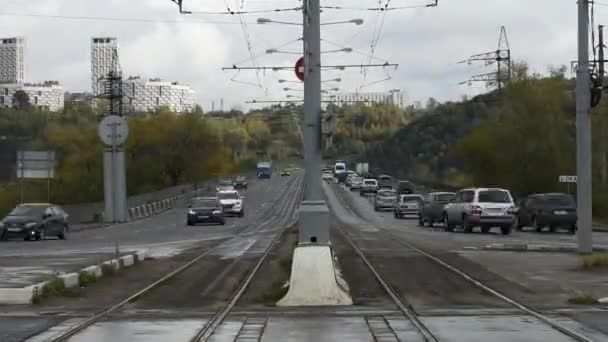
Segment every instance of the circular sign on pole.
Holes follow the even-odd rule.
[[[103,143],[107,145],[120,145],[124,143],[127,139],[128,135],[128,130],[127,121],[123,117],[115,115],[107,116],[100,122],[98,128],[98,132],[99,136]]]
[[[295,69],[295,73],[299,80],[304,81],[305,70],[304,61],[304,57],[302,57],[296,62]]]

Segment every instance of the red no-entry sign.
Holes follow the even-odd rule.
[[[299,80],[304,81],[305,70],[304,61],[304,57],[302,57],[296,62],[295,69],[295,73]]]

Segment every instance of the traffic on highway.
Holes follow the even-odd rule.
[[[475,342],[608,342],[608,102],[605,98],[608,0],[534,1],[356,0],[235,0],[213,1],[169,0],[115,1],[100,0],[24,1],[3,1],[0,44],[0,342]]]

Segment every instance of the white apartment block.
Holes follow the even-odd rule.
[[[344,103],[364,103],[368,105],[375,103],[384,104],[391,104],[403,109],[405,105],[404,93],[397,89],[391,91],[385,92],[350,93],[335,94],[327,95],[323,98],[337,104]]]
[[[189,86],[180,84],[176,82],[171,82],[158,79],[144,79],[137,76],[128,78],[123,80],[123,105],[126,111],[139,112],[153,111],[162,106],[168,107],[172,111],[180,113],[192,110],[194,107],[194,92]],[[101,95],[104,90],[102,79],[112,70],[117,71],[121,70],[119,59],[119,52],[118,43],[116,38],[101,37],[97,38],[92,38],[91,53],[91,76],[93,95]]]
[[[14,106],[13,97],[16,91],[21,90],[28,94],[31,105],[35,108],[55,112],[62,111],[64,107],[64,90],[56,81],[47,81],[41,84],[24,84],[10,83],[0,84],[0,107],[4,108]]]
[[[102,79],[111,71],[120,71],[120,64],[118,52],[118,43],[116,38],[108,37],[104,37],[98,38],[94,37],[91,41],[91,74],[92,90],[94,95],[101,95],[104,90]]]
[[[24,63],[25,43],[25,39],[20,37],[16,37],[14,38],[0,38],[0,83],[24,83]]]
[[[40,109],[52,111],[61,111],[64,107],[64,91],[57,81],[45,81],[44,83],[36,84],[24,83],[25,75],[24,58],[26,42],[24,38],[18,37],[12,38],[0,38],[0,108],[13,107],[13,97],[16,92],[21,90],[28,94],[32,106]]]
[[[171,82],[158,79],[154,79],[146,80],[139,77],[130,77],[123,81],[123,91],[124,97],[123,104],[127,110],[135,112],[142,112],[155,110],[162,106],[168,107],[172,111],[177,113],[191,111],[194,107],[194,92],[189,86],[180,84],[176,82]]]

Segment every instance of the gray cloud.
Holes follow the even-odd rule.
[[[220,68],[249,58],[244,31],[235,16],[179,16],[176,6],[168,0],[51,0],[6,0],[2,13],[108,17],[213,22],[189,24],[75,20],[14,16],[2,16],[0,31],[5,36],[25,36],[28,42],[27,63],[27,80],[58,79],[70,92],[90,89],[89,52],[91,36],[118,36],[121,49],[121,63],[126,75],[139,74],[145,77],[160,77],[189,84],[196,90],[198,102],[208,110],[212,100],[224,99],[227,107],[239,105],[254,98],[283,99],[287,93],[297,96],[298,92],[284,92],[277,79],[296,80],[292,72],[222,72]],[[440,7],[388,12],[385,18],[381,37],[374,56],[401,65],[397,70],[370,69],[365,75],[360,69],[326,73],[325,79],[340,77],[344,80],[339,86],[344,91],[356,91],[358,87],[390,76],[391,80],[360,89],[364,91],[380,91],[397,88],[407,91],[411,99],[423,101],[432,96],[440,100],[456,99],[465,94],[472,95],[483,90],[483,84],[470,87],[456,86],[470,75],[492,70],[455,64],[471,54],[496,49],[500,25],[507,26],[514,59],[528,61],[534,71],[544,72],[548,65],[568,64],[576,55],[576,2],[559,0],[492,0],[440,0]],[[345,25],[323,27],[324,51],[339,48],[327,42],[354,48],[361,54],[324,54],[324,64],[367,63],[375,24],[379,24],[383,15],[367,11],[345,10],[324,10],[323,21],[338,21],[361,17],[366,21],[363,26]],[[292,65],[299,56],[279,54],[265,55],[264,51],[301,37],[301,27],[295,26],[254,24],[258,17],[297,22],[301,20],[301,12],[243,15],[253,51],[260,53],[256,65]],[[236,9],[241,0],[213,1],[189,0],[187,6],[193,10],[225,10],[226,3]],[[300,1],[258,0],[245,1],[245,9],[282,8],[299,6]],[[378,1],[360,0],[355,3],[338,0],[324,0],[323,5],[331,6],[373,7]],[[393,6],[424,2],[424,0],[394,0]],[[301,42],[296,42],[281,49],[289,51],[301,51]],[[598,24],[607,14],[607,8],[600,7],[596,11]],[[259,79],[261,87],[232,82],[232,77],[241,82],[257,84]],[[254,65],[250,60],[239,65]],[[294,89],[301,85],[290,84]]]

